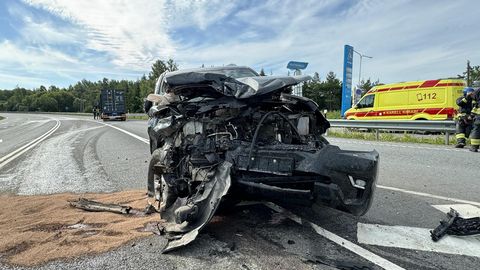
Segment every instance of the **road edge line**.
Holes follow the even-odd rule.
[[[101,124],[115,129],[130,136],[139,140],[147,144],[151,143],[149,141],[149,140],[135,134],[131,132],[127,131],[123,129],[109,124],[100,122],[92,121],[93,122]]]
[[[469,204],[473,205],[480,206],[480,202],[477,202],[466,200],[455,198],[438,195],[430,194],[429,193],[413,191],[400,188],[386,186],[380,185],[377,184],[376,187],[379,188],[394,191],[401,192],[414,195],[439,199],[443,200],[456,202],[461,203]]]
[[[47,138],[57,130],[61,125],[61,124],[60,120],[54,120],[57,122],[55,126],[45,133],[38,137],[34,140],[18,149],[17,149],[10,153],[0,159],[0,169],[4,167],[6,165],[13,160],[17,158]]]
[[[287,210],[282,207],[270,202],[265,202],[264,205],[273,210],[277,212],[284,213],[288,218],[297,223],[301,225],[306,224],[310,225],[316,233],[335,243],[352,252],[371,262],[376,265],[381,267],[385,269],[398,270],[405,270],[405,269],[374,253],[364,248],[321,227],[313,223],[298,216]]]

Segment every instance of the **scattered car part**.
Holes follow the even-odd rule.
[[[314,102],[307,98],[291,95],[291,87],[311,78],[307,76],[294,77],[286,76],[257,76],[247,67],[223,67],[217,68],[176,71],[163,73],[157,81],[155,93],[148,98],[148,131],[152,155],[148,173],[148,195],[158,202],[157,210],[167,222],[164,231],[169,241],[163,252],[183,246],[194,240],[200,229],[208,223],[222,201],[222,206],[233,205],[241,199],[265,200],[311,206],[317,204],[326,205],[356,215],[363,215],[370,207],[377,177],[379,156],[377,152],[347,151],[332,145],[321,135],[331,126]],[[250,73],[249,78],[238,75]]]
[[[444,220],[440,221],[440,225],[435,228],[434,230],[430,231],[432,240],[436,242],[442,238],[445,234],[461,236],[471,235],[476,234],[480,234],[480,217],[477,217],[465,219],[460,217],[458,212],[452,208],[451,208],[447,216]]]
[[[132,209],[130,206],[124,206],[116,204],[108,204],[82,198],[77,199],[79,200],[69,202],[71,206],[88,211],[97,212],[109,212],[121,214],[129,214]]]

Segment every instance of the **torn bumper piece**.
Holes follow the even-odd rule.
[[[210,221],[219,205],[223,196],[227,194],[231,184],[230,172],[231,164],[227,162],[223,162],[216,167],[215,174],[213,178],[210,181],[206,182],[202,193],[195,197],[193,201],[189,202],[179,198],[177,200],[162,217],[168,221],[167,225],[164,229],[164,232],[168,241],[162,252],[164,253],[186,245],[193,241],[196,237],[201,229]],[[197,211],[194,218],[189,221],[185,221],[178,225],[174,220],[177,214],[172,211],[184,206],[195,207]]]
[[[469,235],[480,234],[480,217],[466,218],[461,218],[458,212],[452,208],[451,208],[445,219],[444,218],[440,223],[435,229],[430,231],[432,240],[435,242],[439,241],[445,234],[461,236],[465,236]]]
[[[378,172],[379,155],[376,151],[368,152],[342,150],[336,146],[328,145],[317,151],[295,151],[288,153],[282,150],[259,149],[251,160],[249,165],[243,154],[237,155],[235,169],[245,172],[242,177],[234,183],[243,188],[246,193],[252,196],[259,196],[269,200],[306,205],[319,204],[334,208],[356,215],[362,215],[366,213],[371,205]],[[261,177],[262,173],[278,175],[273,177]],[[248,172],[255,172],[260,174],[246,176]]]

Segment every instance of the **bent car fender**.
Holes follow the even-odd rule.
[[[174,226],[165,228],[168,234],[173,235],[172,239],[169,239],[167,244],[161,252],[164,253],[186,245],[193,241],[196,237],[201,229],[209,222],[214,215],[221,201],[222,197],[226,195],[231,185],[230,171],[232,164],[225,161],[217,166],[213,179],[206,183],[204,193],[199,197],[194,199],[194,203],[197,207],[198,211],[198,216],[191,222],[187,222]]]

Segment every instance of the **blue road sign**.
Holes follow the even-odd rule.
[[[344,45],[344,61],[343,74],[342,91],[341,114],[343,117],[347,109],[351,108],[352,102],[352,79],[353,57],[353,47],[349,45]]]
[[[307,62],[303,62],[291,61],[287,64],[287,69],[294,70],[302,70],[306,68],[308,64]]]

